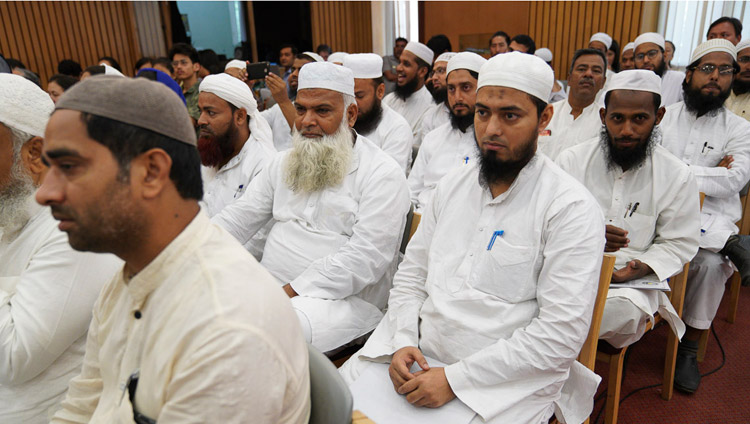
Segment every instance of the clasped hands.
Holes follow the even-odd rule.
[[[391,380],[397,393],[406,396],[407,401],[416,406],[435,408],[442,406],[456,397],[445,375],[444,368],[438,367],[430,368],[421,351],[415,347],[404,347],[394,353],[389,370]],[[411,373],[410,369],[415,362],[421,367],[420,371]]]

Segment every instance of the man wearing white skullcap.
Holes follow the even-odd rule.
[[[553,71],[539,57],[518,52],[496,55],[484,64],[479,73],[474,122],[478,164],[454,170],[439,182],[393,282],[387,315],[363,348],[339,369],[349,384],[375,362],[391,362],[388,372],[397,392],[416,406],[436,408],[456,398],[477,414],[471,423],[543,423],[549,419],[558,405],[566,422],[581,422],[589,415],[598,378],[575,360],[588,332],[604,246],[604,221],[595,200],[584,187],[543,155],[536,154],[536,137],[551,118],[552,110],[546,103],[554,81]],[[584,396],[559,398],[562,386],[570,378],[578,378]],[[408,370],[414,362],[425,372],[415,375]]]
[[[600,51],[606,56],[608,51],[611,47],[613,42],[612,37],[605,33],[600,32],[592,35],[589,42],[588,48],[595,49]],[[608,68],[606,72],[606,77],[610,78],[615,72]]]
[[[740,72],[736,75],[732,85],[732,91],[729,97],[725,102],[725,106],[731,111],[747,120],[750,120],[750,40],[742,40],[736,46],[737,62],[740,68]]]
[[[688,330],[682,340],[678,353],[675,387],[685,392],[694,392],[698,387],[700,379],[695,353],[701,333],[708,331],[721,301],[726,280],[732,273],[732,262],[739,270],[744,285],[750,283],[750,241],[744,236],[737,236],[738,229],[735,224],[741,217],[742,210],[739,194],[750,178],[750,123],[726,109],[723,105],[729,95],[734,76],[739,69],[736,60],[735,46],[726,39],[712,39],[701,44],[693,51],[683,84],[684,101],[668,107],[661,125],[663,132],[662,145],[689,165],[696,178],[699,191],[706,194],[701,213],[701,225],[700,250],[691,263],[685,298],[683,318]]]
[[[428,78],[427,84],[428,88],[432,95],[434,103],[425,114],[422,123],[420,138],[421,139],[432,130],[448,122],[450,118],[450,110],[447,101],[446,71],[449,60],[457,54],[453,52],[444,52],[437,57],[433,65],[431,77]]]
[[[550,158],[554,160],[561,151],[595,137],[599,134],[602,125],[599,115],[600,106],[597,99],[606,81],[605,73],[606,69],[606,56],[598,49],[580,49],[574,53],[569,73],[568,84],[569,92],[567,98],[552,104],[554,114],[551,120],[539,138],[539,150]]]
[[[653,71],[662,78],[662,84],[661,88],[662,96],[662,105],[669,106],[683,100],[682,83],[686,77],[683,72],[667,69],[667,63],[664,57],[665,45],[664,37],[660,34],[651,32],[642,34],[637,37],[634,42],[634,65],[636,69],[644,69]]]
[[[243,196],[214,217],[213,221],[226,229],[242,243],[246,242],[271,219],[275,222],[268,236],[261,262],[280,282],[291,299],[307,340],[321,351],[330,351],[372,331],[381,319],[391,281],[399,259],[398,250],[409,207],[408,191],[403,171],[392,158],[371,142],[351,129],[357,118],[357,106],[354,96],[354,77],[351,69],[329,63],[314,63],[304,66],[299,74],[298,94],[295,101],[296,117],[292,148],[276,156],[252,182]]]
[[[201,157],[204,188],[203,206],[209,217],[216,215],[225,207],[240,197],[252,180],[270,161],[276,153],[271,128],[258,111],[256,103],[248,86],[238,79],[226,74],[216,74],[205,77],[200,86],[199,102],[200,116],[198,120],[199,135],[197,147]],[[261,258],[265,233],[261,233],[245,246],[257,259]]]
[[[698,188],[689,168],[659,144],[660,132],[657,127],[666,110],[661,105],[660,78],[651,71],[634,70],[616,74],[608,83],[600,115],[604,128],[599,137],[565,150],[557,158],[557,164],[587,187],[597,200],[606,220],[606,252],[617,257],[611,282],[619,284],[610,286],[599,333],[599,338],[618,348],[623,348],[640,339],[656,311],[667,320],[679,341],[686,328],[664,292],[623,287],[619,283],[633,283],[645,278],[651,281],[663,281],[682,270],[683,265],[691,260],[698,250],[700,221]]]
[[[310,414],[309,353],[289,301],[272,276],[234,238],[213,224],[198,205],[203,193],[195,130],[181,100],[165,85],[142,78],[96,76],[75,85],[61,96],[47,126],[41,154],[50,168],[35,196],[39,203],[50,206],[69,244],[78,251],[112,252],[126,262],[102,288],[93,308],[82,368],[69,384],[67,395],[51,422],[55,424],[86,423],[146,422],[261,422],[308,423]]]
[[[548,103],[554,103],[563,100],[568,97],[565,92],[564,85],[560,80],[556,80],[552,90]],[[553,56],[552,52],[547,48],[541,48],[536,50],[534,54],[539,57],[543,60],[552,68],[552,64]],[[554,67],[553,70],[554,73]]]
[[[620,71],[635,69],[634,58],[634,48],[635,44],[633,42],[629,42],[623,47],[621,55],[620,66]]]
[[[324,62],[320,56],[311,52],[305,52],[297,55],[290,69],[291,71],[286,82],[281,78],[270,72],[266,77],[265,82],[271,93],[276,104],[271,107],[264,110],[261,114],[272,128],[274,145],[277,151],[283,151],[292,147],[291,129],[295,118],[295,111],[292,102],[297,94],[299,72],[305,64],[316,62]]]
[[[66,234],[59,230],[49,208],[37,205],[33,200],[34,194],[47,172],[41,158],[44,130],[54,106],[48,95],[32,82],[14,74],[0,74],[0,336],[3,341],[0,353],[0,423],[47,423],[66,393],[68,381],[77,375],[81,367],[86,341],[85,335],[91,319],[91,311],[98,293],[120,264],[114,256],[76,252],[70,247]]]
[[[329,56],[325,61],[339,65],[343,65],[344,58],[348,56],[349,54],[345,52],[335,52],[330,55]]]
[[[406,174],[411,165],[413,138],[411,128],[406,120],[399,114],[382,102],[385,92],[385,85],[383,79],[383,59],[375,54],[367,53],[365,54],[352,54],[344,58],[343,66],[351,69],[354,77],[354,93],[358,108],[358,115],[354,127],[358,133],[374,143],[395,160]]]
[[[403,116],[411,126],[414,139],[414,145],[418,147],[421,143],[423,117],[433,104],[432,97],[425,85],[426,79],[430,72],[434,54],[430,48],[423,44],[412,40],[406,46],[399,59],[399,64],[396,69],[397,75],[397,84],[395,90],[384,98],[384,102],[395,111]]]
[[[478,72],[486,60],[473,52],[462,52],[453,57],[448,64],[448,93],[449,121],[426,134],[408,179],[411,198],[416,210],[421,212],[429,203],[439,180],[455,168],[475,165],[476,157],[476,145],[473,126]]]

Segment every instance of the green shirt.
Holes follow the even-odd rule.
[[[200,117],[200,113],[198,105],[199,90],[199,86],[202,80],[203,79],[198,79],[196,83],[190,88],[184,94],[189,115],[197,121]]]

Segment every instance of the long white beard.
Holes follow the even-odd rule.
[[[10,181],[4,188],[0,189],[0,228],[6,229],[5,234],[13,231],[19,229],[24,226],[30,217],[28,204],[36,188],[30,176],[26,173],[21,160],[20,155],[14,155],[14,164],[10,176]]]
[[[352,160],[353,151],[352,146],[352,134],[346,120],[342,118],[342,123],[335,133],[331,135],[325,135],[321,138],[306,138],[295,127],[292,134],[293,146],[285,162],[285,181],[294,192],[314,192],[340,184],[346,175]]]

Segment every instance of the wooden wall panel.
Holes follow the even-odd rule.
[[[364,53],[372,51],[371,1],[311,1],[311,18],[313,46],[321,44],[328,44],[334,51],[343,51],[351,53]]]
[[[554,56],[553,65],[558,79],[567,79],[573,53],[578,49],[587,47],[590,36],[597,32],[605,32],[619,42],[621,47],[628,42],[633,41],[640,31],[644,1],[610,1],[606,2],[594,1],[539,1],[531,2],[528,25],[530,35],[535,41],[537,48],[546,47],[552,51]]]
[[[135,21],[132,23],[137,31],[142,55],[153,57],[166,56],[167,52],[167,44],[162,26],[160,6],[157,1],[135,1],[133,4],[135,15]],[[120,29],[124,30],[124,27]]]
[[[39,74],[44,87],[49,78],[57,72],[57,64],[63,59],[72,59],[80,63],[83,68],[95,64],[100,56],[111,56],[117,59],[126,75],[133,75],[133,65],[141,55],[138,32],[135,20],[134,6],[132,2],[66,2],[0,2],[0,51],[4,56],[19,59],[31,70]]]

